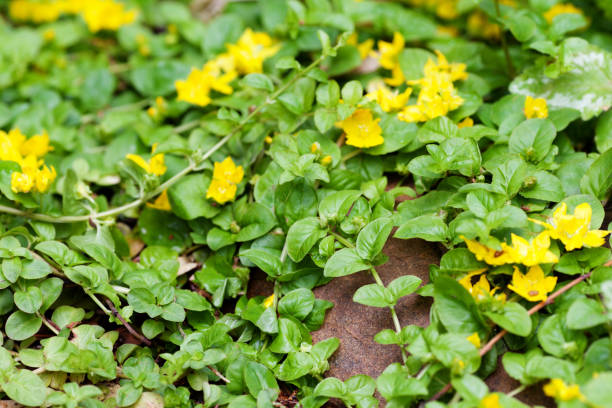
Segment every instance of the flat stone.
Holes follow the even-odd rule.
[[[338,337],[341,345],[330,360],[330,370],[325,374],[344,380],[356,374],[366,374],[376,379],[390,363],[401,361],[400,348],[394,345],[381,345],[375,342],[373,338],[380,330],[394,327],[389,309],[366,306],[353,302],[352,298],[357,289],[364,285],[374,283],[371,274],[366,271],[334,279],[326,285],[316,288],[314,292],[317,298],[328,300],[334,303],[334,307],[328,311],[325,322],[321,329],[312,334],[314,343],[330,337]],[[429,265],[438,262],[440,255],[436,246],[421,240],[402,240],[391,238],[382,250],[389,258],[388,262],[376,269],[385,285],[398,277],[406,275],[415,275],[427,283],[429,274]],[[429,324],[430,299],[414,295],[402,298],[395,308],[402,326],[413,324],[424,327]]]

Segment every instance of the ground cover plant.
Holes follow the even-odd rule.
[[[612,181],[612,2],[605,0],[409,0],[399,2],[343,0],[180,1],[142,0],[10,0],[0,4],[0,263],[0,397],[23,406],[92,407],[321,407],[333,398],[351,407],[408,406],[505,408],[526,406],[513,396],[533,384],[562,407],[612,407],[612,275],[608,210]],[[334,337],[313,344],[311,333],[321,327],[332,302],[315,298],[312,288],[353,273],[370,274],[373,281],[354,292],[354,302],[388,310],[394,324],[376,335],[376,342],[401,349],[401,358],[376,378],[359,374],[344,381],[324,375],[340,342]],[[429,283],[407,274],[384,286],[376,269],[387,261],[382,248],[390,237],[431,241],[445,250],[438,264],[430,266]],[[403,296],[432,297],[429,327],[401,323],[394,308]],[[258,268],[275,284],[270,296],[246,298],[249,275]],[[488,387],[482,379],[501,368],[522,385],[506,395]]]

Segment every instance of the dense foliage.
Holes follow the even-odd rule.
[[[612,22],[612,3],[606,0],[415,0],[400,2],[341,0],[271,0],[228,2],[220,15],[202,20],[186,1],[136,0],[13,0],[2,3],[0,30],[0,290],[0,389],[5,398],[27,406],[90,407],[320,407],[332,397],[361,408],[378,406],[375,390],[394,408],[430,401],[427,407],[522,407],[512,395],[535,383],[564,407],[612,407],[612,270],[605,211],[612,189]],[[376,342],[401,348],[402,360],[390,365],[377,379],[360,374],[345,381],[323,377],[340,342],[335,337],[313,344],[310,332],[320,328],[331,303],[314,297],[312,288],[352,273],[371,273],[373,283],[356,290],[354,302],[389,310],[395,326],[376,334]],[[430,270],[430,283],[407,274],[384,286],[375,268],[387,262],[381,250],[392,233],[399,239],[421,238],[444,247],[445,254]],[[433,297],[429,327],[401,324],[394,307],[403,296]],[[499,366],[522,385],[508,395],[489,390],[483,380]],[[258,267],[275,283],[270,297],[245,297],[250,273]]]

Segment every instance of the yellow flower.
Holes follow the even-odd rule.
[[[486,271],[486,267],[469,273],[463,278],[458,281],[472,296],[476,301],[481,301],[495,294],[496,288],[491,289],[490,283],[488,281],[485,275],[481,275],[477,283],[472,286],[472,277],[479,275]]]
[[[456,38],[459,34],[459,30],[456,28],[452,26],[437,26],[437,33],[444,36]]]
[[[271,144],[273,142],[273,138],[269,136],[266,136],[264,140],[266,144]]]
[[[244,171],[242,166],[236,166],[232,159],[228,156],[223,162],[214,162],[213,179],[221,179],[226,180],[232,183],[237,184],[241,182],[244,175]]]
[[[467,246],[468,250],[474,254],[477,260],[486,262],[487,264],[495,266],[501,265],[513,262],[513,259],[506,251],[493,249],[481,244],[477,241],[468,239],[463,236],[460,236],[465,242]]]
[[[558,209],[554,212],[552,217],[548,219],[548,223],[543,222],[530,218],[531,221],[536,223],[545,227],[551,238],[561,240],[567,251],[581,248],[585,245],[592,247],[599,247],[605,244],[604,238],[611,232],[602,230],[589,230],[592,214],[592,209],[588,203],[583,203],[577,206],[571,216],[567,214],[567,204],[562,202]]]
[[[214,162],[213,177],[207,192],[206,196],[207,200],[211,198],[220,204],[223,204],[234,199],[237,191],[237,184],[242,181],[244,174],[243,166],[236,166],[231,157],[227,157],[223,162]]]
[[[438,63],[429,58],[424,67],[424,77],[420,79],[408,81],[408,84],[420,86],[420,91],[416,105],[411,105],[404,108],[398,115],[399,119],[409,122],[426,121],[437,117],[446,115],[450,111],[456,109],[462,105],[464,101],[458,94],[452,82],[467,79],[466,65],[462,63],[449,63],[444,55],[438,51],[436,51]]]
[[[543,386],[543,390],[546,395],[555,399],[563,401],[571,401],[577,399],[584,401],[585,398],[580,391],[579,386],[575,384],[571,385],[567,385],[562,379],[557,378],[551,379],[551,381]]]
[[[29,193],[33,188],[35,184],[35,178],[31,175],[27,173],[13,172],[11,175],[11,190],[16,193]]]
[[[546,100],[543,98],[534,98],[528,95],[526,98],[524,106],[524,113],[527,119],[538,118],[548,118],[548,110]]]
[[[213,179],[210,184],[206,194],[206,198],[209,199],[211,198],[220,204],[224,204],[227,202],[231,201],[235,198],[237,190],[237,186],[236,185],[225,180]]]
[[[455,19],[458,15],[456,4],[456,0],[438,0],[436,8],[436,13],[440,18],[448,20]]]
[[[325,166],[329,165],[332,161],[332,157],[329,155],[325,155],[321,160],[321,164]]]
[[[511,258],[513,263],[520,263],[526,266],[532,266],[544,263],[554,263],[558,262],[558,257],[549,250],[550,244],[550,238],[548,232],[543,232],[538,235],[530,242],[523,238],[514,234],[511,234],[512,246],[510,246],[505,243],[501,243],[502,250],[508,254]]]
[[[43,33],[43,39],[48,42],[48,41],[52,41],[55,37],[55,31],[52,29],[46,29]]]
[[[491,40],[495,40],[499,39],[501,35],[501,31],[499,25],[490,22],[486,14],[480,11],[476,11],[471,13],[468,17],[467,24],[467,30],[469,34],[473,36]]]
[[[557,282],[557,278],[552,276],[545,277],[543,271],[539,265],[536,265],[529,268],[527,274],[521,273],[519,269],[515,266],[511,284],[507,287],[518,294],[522,297],[532,302],[547,300],[547,294],[553,291]]]
[[[358,37],[357,33],[353,33],[347,40],[346,44],[356,47],[359,53],[362,60],[367,58],[370,54],[373,48],[374,43],[374,39],[368,39],[362,43],[358,43]]]
[[[320,145],[318,142],[317,142],[315,142],[311,144],[310,149],[311,153],[316,153],[321,150]]]
[[[57,175],[55,170],[52,165],[50,168],[45,165],[41,169],[37,170],[35,178],[36,191],[41,192],[45,192],[53,182]]]
[[[465,119],[458,123],[457,124],[458,127],[461,128],[472,127],[474,123],[473,119],[469,117],[466,117]]]
[[[549,24],[552,24],[554,18],[561,14],[583,14],[582,10],[576,7],[570,3],[560,3],[555,5],[548,10],[543,15]]]
[[[167,169],[164,160],[164,153],[159,153],[153,155],[148,162],[138,155],[133,154],[129,154],[125,157],[132,161],[142,168],[148,173],[158,176],[164,175]],[[156,144],[154,144],[152,148],[152,154],[156,151]]]
[[[391,70],[398,65],[398,57],[401,52],[404,48],[405,42],[404,38],[399,32],[395,32],[393,38],[392,42],[378,41],[378,47],[379,53],[378,57],[380,65],[384,68]]]
[[[341,128],[346,134],[346,144],[352,146],[360,148],[366,148],[376,146],[381,144],[385,141],[382,136],[382,130],[379,125],[380,118],[374,119],[373,120],[372,113],[369,109],[358,109],[348,118],[340,122],[336,123],[336,126]]]
[[[371,100],[376,101],[383,111],[388,112],[398,110],[404,107],[409,100],[412,90],[411,88],[407,88],[404,92],[400,93],[396,91],[391,90],[383,84],[378,84],[374,90],[365,95]]]
[[[486,396],[480,401],[479,408],[502,408],[502,407],[499,401],[499,397],[498,394],[490,394]]]
[[[172,209],[169,200],[167,192],[167,190],[164,190],[155,200],[153,203],[147,203],[147,206],[154,209],[162,211],[171,211]]]
[[[228,60],[226,55],[221,55],[205,64],[202,70],[193,68],[186,80],[179,80],[174,83],[178,94],[177,100],[191,103],[202,107],[207,105],[211,102],[210,93],[213,90],[228,95],[233,92],[233,88],[229,85],[238,75],[233,66],[233,60]]]
[[[138,13],[134,10],[125,10],[125,4],[113,0],[88,0],[83,6],[81,14],[91,32],[97,32],[103,30],[118,30],[121,26],[130,24],[135,21]]]
[[[23,142],[20,147],[20,153],[24,156],[33,155],[36,157],[41,157],[45,155],[54,148],[50,145],[50,141],[48,133],[44,130],[41,135],[35,135],[24,141]]]
[[[273,294],[266,298],[265,298],[262,304],[265,307],[263,308],[268,308],[274,305],[274,298],[275,298],[274,294]]]
[[[254,32],[248,27],[242,35],[236,44],[227,44],[228,54],[233,57],[237,71],[242,74],[259,73],[263,72],[263,61],[267,58],[275,54],[280,48],[268,34],[263,32]]]
[[[479,336],[477,332],[474,332],[473,334],[467,337],[467,340],[471,342],[477,349],[481,347],[481,341]]]

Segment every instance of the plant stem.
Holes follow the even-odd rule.
[[[283,93],[294,84],[297,80],[306,75],[321,63],[326,56],[322,55],[301,71],[297,73],[287,82],[273,93],[267,97],[265,102],[256,108],[241,121],[226,135],[216,144],[201,157],[196,161],[192,160],[188,166],[162,184],[152,192],[148,193],[133,201],[122,206],[110,209],[100,213],[93,213],[88,215],[76,216],[63,216],[57,217],[36,213],[31,213],[6,206],[0,204],[0,212],[51,223],[68,223],[79,222],[117,215],[131,209],[139,206],[151,198],[156,196],[171,186],[177,181],[184,176],[195,170],[198,164],[206,160],[224,145],[266,106],[274,103],[275,99]]]
[[[353,244],[345,238],[335,232],[331,232],[331,233],[340,243],[349,248],[353,248],[356,246]]]
[[[524,390],[525,390],[526,386],[527,385],[521,385],[516,388],[508,393],[507,396],[512,397],[520,393]]]
[[[146,99],[140,101],[123,105],[109,107],[98,112],[82,116],[81,121],[82,124],[86,124],[94,121],[101,113],[105,112],[114,111],[116,112],[134,110],[139,109],[150,104],[152,100]]]
[[[192,129],[198,126],[201,122],[200,120],[195,120],[191,121],[176,127],[173,130],[173,132],[178,134]]]
[[[398,336],[401,332],[401,325],[399,319],[395,310],[395,306],[390,304],[389,308],[391,313],[395,331]],[[370,271],[377,285],[382,286],[380,287],[385,288],[384,284],[378,273],[374,267],[370,267]],[[399,345],[402,355],[403,361],[406,362],[407,357],[404,348],[400,345]]]
[[[500,27],[500,37],[506,61],[509,77],[514,78],[516,74],[514,66],[511,59],[505,34],[505,31]],[[499,2],[499,0],[495,0],[496,13],[498,20],[501,20],[501,12]]]
[[[556,298],[560,296],[578,284],[591,276],[591,272],[588,273],[573,280],[569,283],[552,294],[545,300],[532,307],[528,312],[528,315],[532,315],[548,305],[552,304]],[[493,348],[495,344],[508,333],[505,329],[498,333],[484,346],[480,349],[479,354],[482,357]],[[451,389],[451,385],[449,382],[443,389],[434,395],[429,401],[437,400],[449,390]]]
[[[59,330],[56,325],[51,322],[48,321],[40,312],[36,312],[36,314],[42,321],[44,325],[48,328],[56,335],[60,334],[59,333]]]
[[[85,289],[85,293],[97,304],[104,313],[110,316],[112,315],[111,311],[107,309],[95,295],[87,289],[83,288]]]
[[[344,162],[345,162],[351,159],[352,158],[357,156],[362,153],[362,151],[361,149],[357,149],[353,151],[344,156],[341,161]]]
[[[115,316],[120,320],[123,325],[133,336],[137,338],[143,343],[149,347],[152,343],[146,338],[135,330],[131,326],[120,314],[113,304],[109,299],[105,299],[106,303],[112,311]]]

